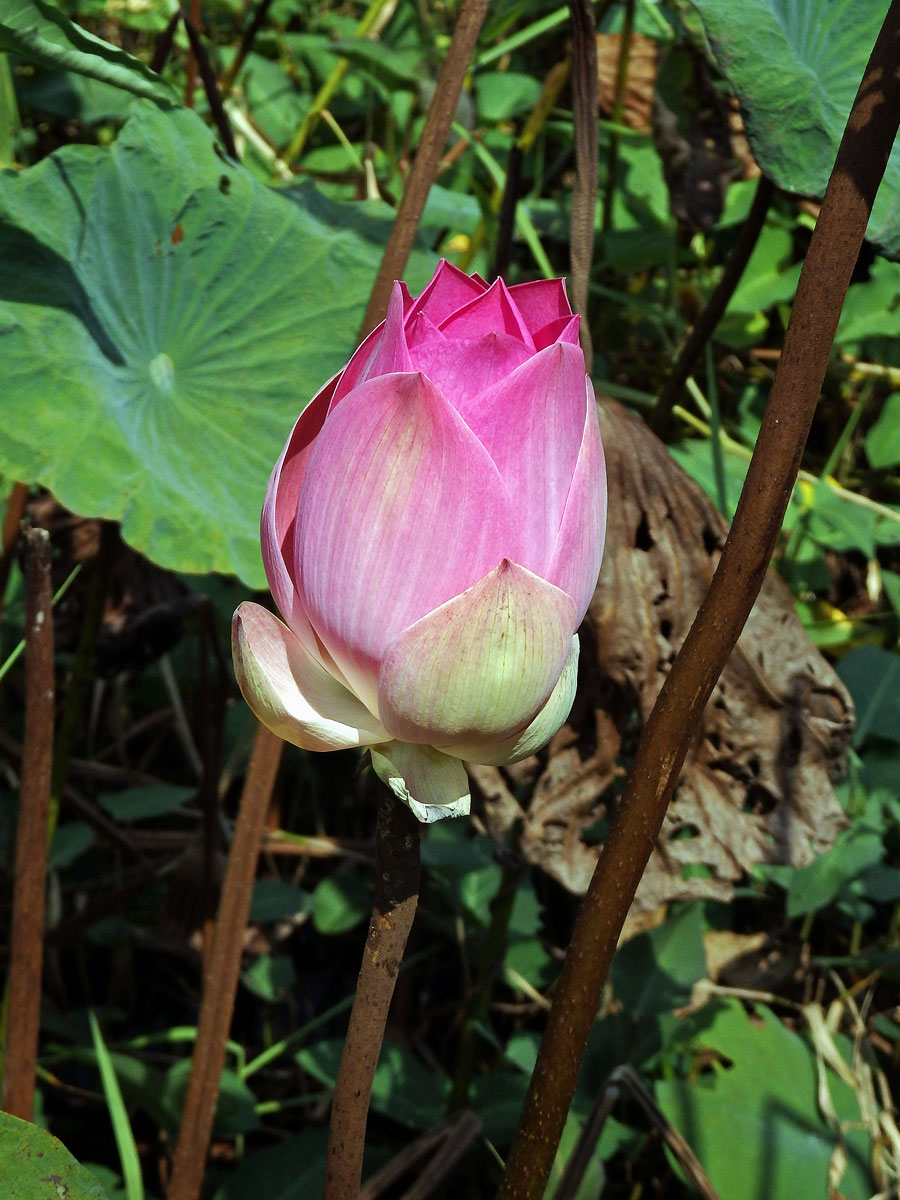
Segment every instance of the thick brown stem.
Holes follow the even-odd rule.
[[[651,415],[652,426],[658,433],[663,430],[688,378],[694,369],[707,343],[711,338],[731,299],[762,231],[774,192],[773,184],[764,174],[759,180],[751,207],[716,287],[692,328],[674,365]]]
[[[383,320],[386,313],[393,281],[402,277],[430,187],[435,177],[458,102],[464,78],[484,20],[489,0],[463,0],[449,50],[441,71],[413,164],[370,298],[360,333],[360,340]]]
[[[225,1056],[226,1043],[230,1027],[260,843],[284,743],[261,725],[257,734],[241,799],[203,985],[203,998],[171,1180],[167,1194],[169,1200],[196,1200],[200,1193]]]
[[[539,1200],[546,1185],[612,956],[626,915],[656,839],[689,744],[716,681],[735,644],[764,578],[792,489],[824,375],[843,302],[875,198],[900,121],[900,0],[892,0],[851,112],[804,265],[779,366],[735,518],[709,590],[647,722],[617,817],[599,860],[573,934],[500,1192],[500,1200]]]
[[[14,876],[3,1087],[3,1109],[25,1120],[32,1120],[39,1029],[45,906],[45,884],[54,722],[54,663],[50,540],[46,529],[30,529],[25,532],[26,625],[25,674],[25,724]]]
[[[359,1194],[365,1134],[370,1094],[394,989],[418,901],[420,858],[419,827],[415,816],[387,788],[379,787],[376,853],[376,877],[373,909],[344,1047],[335,1086],[328,1145],[323,1200],[355,1200]]]

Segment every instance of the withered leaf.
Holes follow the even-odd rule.
[[[659,42],[634,32],[629,42],[627,68],[622,99],[622,122],[630,128],[646,133],[650,132],[659,48]],[[619,58],[621,53],[621,34],[597,34],[598,108],[604,116],[610,117],[614,115]]]
[[[585,892],[638,736],[710,582],[728,526],[703,492],[672,459],[662,442],[637,418],[605,397],[599,406],[609,477],[609,521],[604,565],[582,634],[582,659],[578,698],[571,716],[544,754],[507,769],[473,767],[492,835],[499,840],[520,820],[522,853],[574,893]],[[853,721],[852,702],[840,679],[804,633],[788,589],[771,569],[747,624],[708,705],[631,911],[636,915],[673,899],[730,897],[733,885],[754,862],[804,865],[830,846],[846,821],[831,784],[841,771]]]

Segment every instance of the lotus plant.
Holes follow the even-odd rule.
[[[605,466],[595,402],[563,280],[492,286],[441,261],[427,288],[415,299],[403,283],[395,283],[386,319],[302,411],[268,480],[261,522],[262,555],[270,588],[285,623],[257,603],[242,603],[233,617],[233,648],[237,679],[247,702],[261,722],[283,739],[311,751],[368,746],[376,772],[422,821],[468,813],[470,798],[463,760],[491,764],[511,763],[539,750],[565,721],[574,699],[579,645],[577,632],[595,587],[603,550],[606,502]]]

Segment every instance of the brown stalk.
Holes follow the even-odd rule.
[[[398,1200],[426,1200],[437,1195],[440,1185],[447,1182],[453,1169],[482,1132],[482,1122],[476,1113],[467,1109],[455,1113],[402,1148],[395,1157],[366,1181],[359,1193],[359,1200],[377,1200],[386,1192],[396,1193],[396,1184],[417,1165],[424,1162],[415,1180],[400,1196]]]
[[[193,107],[198,65],[198,58],[195,43],[191,38],[187,62],[184,104],[189,108]],[[187,29],[189,20],[195,30],[200,28],[202,20],[202,7],[201,0],[190,0],[190,8],[189,15],[182,10],[182,14]]]
[[[623,1093],[628,1093],[637,1103],[681,1166],[701,1200],[720,1200],[692,1149],[666,1117],[634,1068],[628,1064],[622,1064],[612,1072],[593,1107],[558,1185],[553,1200],[573,1200],[577,1195],[588,1167],[594,1155],[605,1124]]]
[[[371,294],[360,332],[360,341],[385,318],[393,282],[402,277],[431,185],[434,180],[458,102],[464,78],[484,20],[489,0],[463,0],[449,49],[440,73],[415,157]]]
[[[587,374],[591,373],[593,352],[588,316],[588,288],[593,254],[598,162],[597,133],[598,104],[596,22],[591,0],[569,0],[572,35],[572,92],[575,151],[575,181],[573,189],[570,225],[570,266],[573,308],[580,316],[580,338]]]
[[[177,27],[181,17],[180,11],[176,9],[164,29],[158,36],[155,43],[153,55],[150,64],[151,69],[157,73],[161,73],[171,52]]]
[[[512,253],[516,209],[521,180],[523,153],[517,140],[510,149],[507,161],[506,173],[498,216],[498,227],[490,279],[495,279],[506,274]]]
[[[417,907],[420,864],[419,825],[412,812],[385,787],[379,785],[376,845],[376,873],[374,903],[347,1033],[336,1081],[330,1126],[323,1200],[357,1200],[360,1189],[365,1133],[370,1094],[394,988]]]
[[[34,528],[24,532],[25,550],[26,615],[24,748],[20,784],[6,1013],[3,1109],[24,1120],[32,1121],[39,1028],[45,909],[45,885],[54,722],[54,662],[50,539],[46,530]]]
[[[170,1184],[167,1193],[168,1200],[196,1200],[200,1193],[232,1015],[253,884],[264,823],[284,743],[261,725],[257,733],[241,799],[203,982],[203,998]]]
[[[661,432],[668,422],[674,405],[678,403],[683,388],[723,315],[757,243],[768,213],[775,188],[768,176],[762,175],[759,180],[752,204],[717,285],[692,328],[666,381],[651,415],[651,424],[656,432]]]
[[[13,486],[7,498],[7,509],[0,537],[0,614],[2,614],[6,589],[22,519],[28,495],[28,485],[17,481]]]
[[[238,156],[229,119],[225,110],[213,67],[199,32],[199,18],[194,18],[192,1],[192,15],[182,14],[191,49],[191,54],[202,81],[208,104],[226,152],[231,159],[238,161]],[[189,86],[194,76],[193,71],[188,78]],[[189,59],[188,68],[190,72],[193,64]],[[186,101],[187,107],[192,106]]]
[[[900,121],[900,0],[892,0],[850,114],[800,279],[778,369],[739,505],[710,588],[647,722],[618,813],[599,860],[572,937],[521,1118],[507,1162],[498,1200],[540,1200],[549,1176],[606,976],[624,920],[656,839],[689,744],[706,703],[757,596],[777,538],[818,399],[841,309],[875,198]]]
[[[222,79],[221,86],[221,93],[223,97],[227,96],[230,92],[234,82],[248,54],[252,48],[255,39],[265,22],[272,0],[260,0],[242,36],[238,50],[231,64]]]

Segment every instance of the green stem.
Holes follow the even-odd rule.
[[[351,65],[348,58],[340,57],[313,99],[311,106],[293,138],[282,156],[282,160],[288,164],[293,164],[301,155],[309,138],[322,114],[339,88]],[[354,37],[361,38],[372,36],[381,30],[393,11],[394,0],[372,0],[354,32]],[[381,19],[385,9],[389,10],[383,23]]]
[[[508,927],[522,871],[520,866],[505,865],[500,884],[490,906],[490,920],[479,958],[475,988],[469,996],[458,1046],[451,1094],[448,1103],[448,1111],[452,1113],[467,1104],[475,1065],[479,1026],[488,1014],[498,968],[502,962],[507,942]]]
[[[718,390],[711,342],[707,342],[705,349],[707,384],[707,393],[709,400],[711,436],[710,440],[718,508],[726,518],[730,517],[727,507],[727,497],[723,450],[721,442],[721,421]]]
[[[628,66],[633,34],[635,10],[634,0],[626,0],[624,23],[621,36],[617,64],[613,107],[611,118],[613,126],[621,126],[624,109],[624,98],[628,74]],[[602,213],[602,231],[605,235],[612,230],[612,212],[616,181],[616,172],[621,138],[616,128],[611,131],[607,154],[606,175]]]

